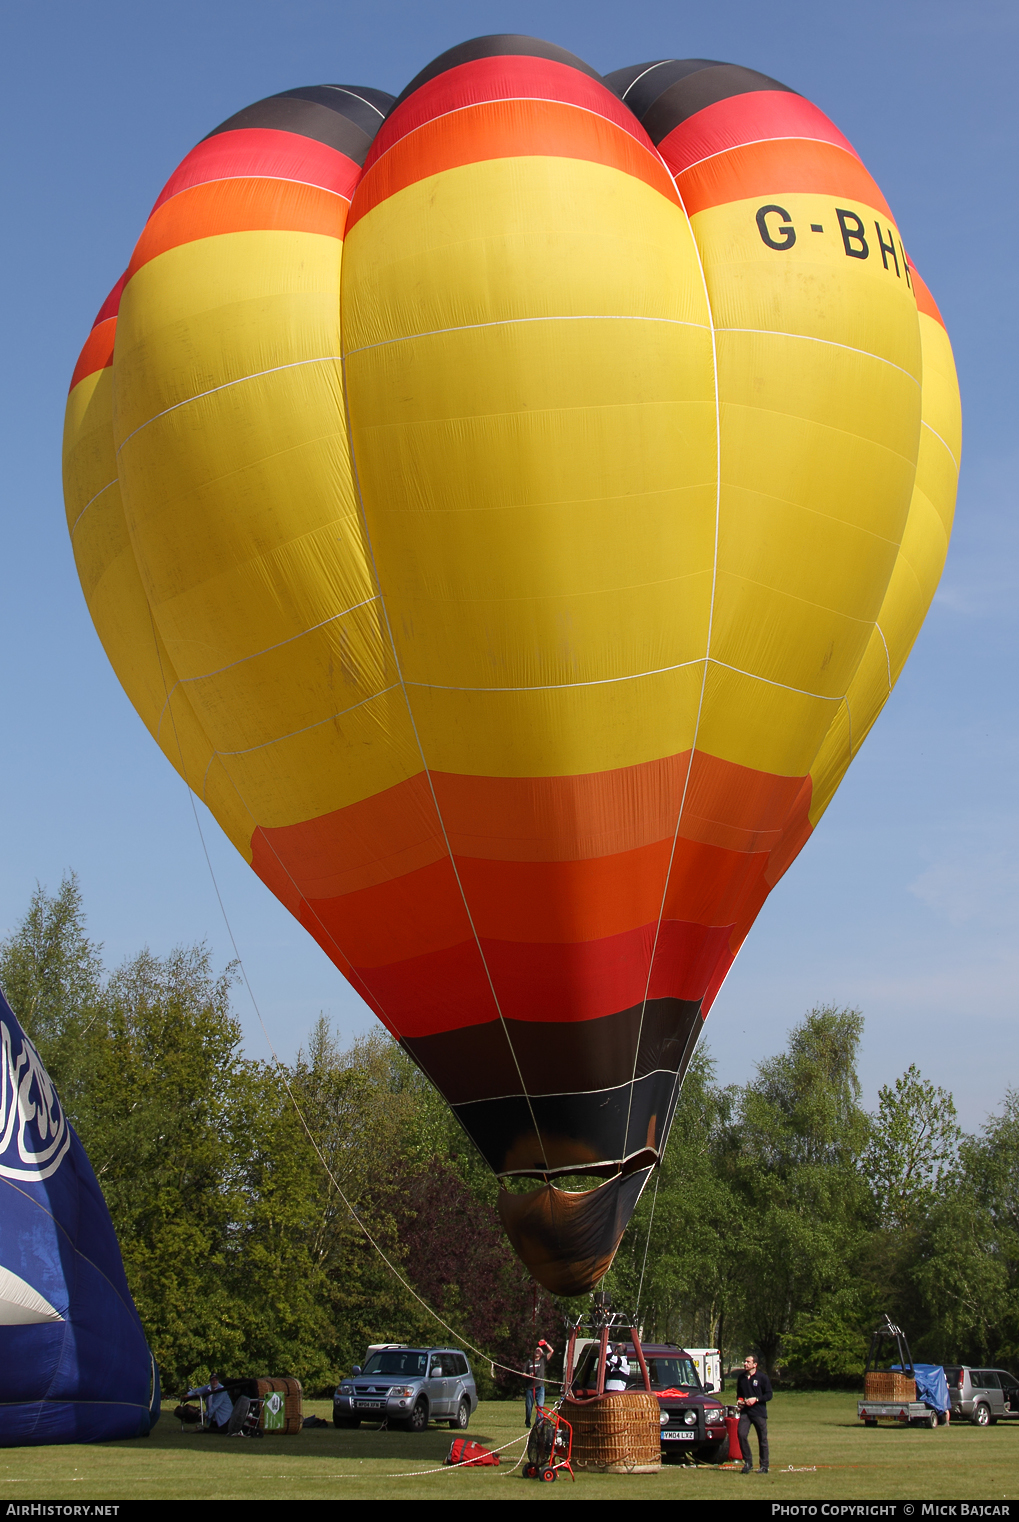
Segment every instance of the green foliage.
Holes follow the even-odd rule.
[[[782,1340],[782,1366],[784,1374],[797,1382],[815,1385],[851,1385],[859,1379],[866,1359],[869,1339],[865,1330],[875,1319],[875,1311],[868,1306],[865,1290],[859,1285],[845,1285],[820,1300],[815,1308],[801,1311]]]
[[[879,1109],[862,1164],[870,1184],[880,1225],[899,1230],[922,1222],[939,1195],[954,1166],[961,1134],[952,1095],[923,1078],[914,1063],[892,1086],[883,1086],[879,1092]]]

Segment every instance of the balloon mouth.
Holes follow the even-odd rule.
[[[548,1180],[537,1189],[516,1195],[501,1187],[498,1200],[499,1213],[510,1243],[535,1279],[553,1294],[564,1296],[582,1295],[592,1290],[611,1265],[628,1222],[657,1159],[641,1161],[649,1155],[645,1152],[627,1161],[627,1171],[617,1170],[613,1177],[587,1191],[563,1190]]]
[[[557,1179],[588,1177],[603,1179],[611,1179],[621,1175],[626,1176],[639,1170],[654,1167],[659,1161],[659,1151],[653,1147],[645,1147],[626,1158],[595,1161],[577,1161],[555,1165],[518,1168],[504,1168],[497,1173],[501,1184],[508,1180],[529,1179],[547,1182]]]

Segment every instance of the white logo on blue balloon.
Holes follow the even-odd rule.
[[[70,1146],[71,1132],[59,1102],[56,1090],[33,1044],[21,1031],[11,1032],[6,1023],[0,1021],[0,1177],[29,1182],[46,1180],[59,1168]],[[19,1035],[21,1039],[20,1051],[15,1052],[14,1047]]]

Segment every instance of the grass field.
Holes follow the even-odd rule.
[[[523,1442],[505,1451],[501,1468],[412,1473],[441,1465],[454,1433],[433,1427],[422,1435],[362,1430],[309,1429],[294,1437],[268,1437],[261,1441],[185,1435],[167,1410],[150,1439],[111,1444],[0,1450],[0,1493],[5,1501],[63,1500],[72,1502],[158,1498],[189,1499],[326,1499],[440,1498],[553,1502],[614,1497],[711,1500],[942,1499],[998,1501],[1019,1496],[1019,1421],[982,1430],[960,1424],[934,1429],[865,1429],[856,1422],[856,1395],[779,1393],[770,1406],[771,1474],[744,1476],[734,1470],[669,1463],[658,1475],[561,1477],[555,1485],[523,1481],[520,1469],[510,1472]],[[523,1402],[483,1402],[472,1421],[468,1435],[495,1448],[523,1434]],[[328,1402],[307,1402],[305,1414],[331,1415]]]

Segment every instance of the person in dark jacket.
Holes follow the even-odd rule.
[[[738,1438],[743,1461],[742,1473],[750,1473],[753,1469],[749,1432],[751,1425],[756,1429],[759,1452],[759,1473],[769,1473],[769,1450],[767,1420],[767,1403],[772,1398],[773,1390],[767,1374],[758,1370],[757,1359],[749,1354],[744,1361],[744,1372],[739,1375],[737,1381],[737,1402],[740,1413],[738,1421]]]

